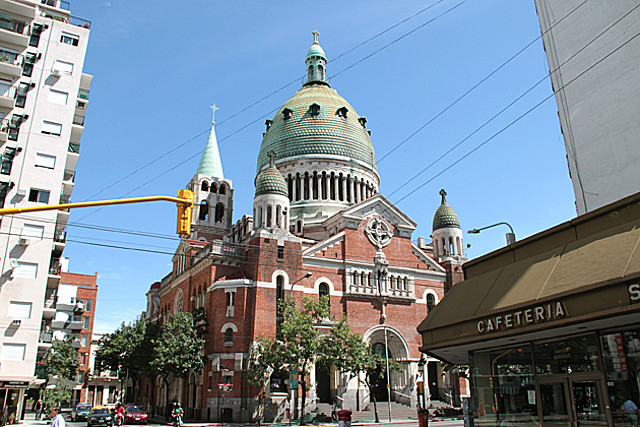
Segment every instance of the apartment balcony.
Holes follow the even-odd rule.
[[[58,296],[56,302],[56,310],[70,312],[74,311],[76,306],[78,302],[75,297],[70,297]]]
[[[24,59],[23,55],[0,48],[0,74],[2,74],[11,77],[17,77],[21,76],[22,72],[21,64],[23,63]]]
[[[23,49],[27,47],[29,40],[28,29],[29,27],[27,23],[21,20],[6,17],[6,16],[0,16],[0,42],[4,44],[9,44]]]
[[[68,11],[70,10],[70,3],[69,1],[61,0],[41,0],[41,4],[45,6],[48,6],[54,8],[63,10]]]
[[[17,91],[16,87],[9,84],[4,83],[0,83],[0,108],[5,109],[13,109],[16,95]]]
[[[64,209],[58,209],[57,212],[56,225],[56,229],[61,229],[66,228],[67,221],[70,215],[70,211],[69,207]],[[62,194],[60,198],[58,204],[65,204],[70,203],[70,195],[66,195]]]
[[[41,343],[45,346],[49,346],[52,344],[53,340],[53,333],[49,332],[41,332],[39,338],[39,347]]]
[[[74,338],[72,342],[72,346],[77,349],[79,349],[81,346],[81,342],[80,338],[76,338],[78,337]]]
[[[83,322],[81,316],[74,316],[64,320],[56,320],[54,319],[51,323],[51,327],[56,330],[81,331]]]
[[[51,298],[46,300],[45,301],[43,309],[43,319],[47,319],[47,320],[51,319],[55,316],[56,308],[56,302],[55,298]]]
[[[74,170],[65,170],[62,185],[62,195],[66,196],[70,196],[74,188],[75,172]]]
[[[64,249],[66,245],[66,232],[59,232],[57,228],[56,230],[56,234],[54,235],[53,242],[54,244],[52,252],[59,253],[61,254]]]
[[[81,115],[77,115],[83,119],[78,118],[78,120],[74,114],[74,120],[72,124],[71,131],[70,140],[71,142],[79,144],[81,139],[84,128],[84,117]]]
[[[79,155],[80,148],[80,144],[75,142],[69,142],[65,166],[65,170],[75,170]],[[73,128],[72,133],[73,135]]]
[[[0,145],[7,141],[7,139],[9,131],[10,118],[4,118],[0,123]]]

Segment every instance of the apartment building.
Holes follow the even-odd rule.
[[[91,23],[71,15],[69,2],[59,0],[0,0],[0,207],[14,207],[51,204],[68,201],[74,185],[75,171],[92,76],[82,72]],[[82,331],[83,324],[73,317],[84,309],[60,282],[63,269],[60,260],[65,244],[65,231],[69,211],[50,211],[0,217],[0,325],[4,331],[0,336],[0,400],[7,408],[8,418],[20,418],[23,413],[23,398],[28,389],[38,388],[43,380],[36,377],[36,364],[51,345],[52,337]]]

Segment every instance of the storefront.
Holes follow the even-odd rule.
[[[635,195],[465,264],[465,280],[454,287],[418,328],[423,338],[423,351],[448,363],[469,364],[472,381],[472,410],[474,424],[486,426],[525,425],[564,426],[592,425],[612,426],[635,425],[622,406],[629,398],[640,407],[640,195]]]
[[[2,421],[5,425],[17,423],[21,420],[23,411],[23,404],[25,393],[29,385],[29,381],[9,380],[11,381],[0,381],[0,402],[2,405]]]

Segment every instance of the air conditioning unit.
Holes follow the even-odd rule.
[[[53,68],[51,71],[51,74],[56,77],[60,77],[61,75],[61,71],[57,69]]]
[[[19,237],[18,242],[19,245],[26,246],[30,244],[30,239],[26,237],[21,237],[23,236]]]
[[[21,320],[19,319],[13,319],[11,323],[12,326],[20,326],[21,324]]]
[[[27,193],[25,189],[18,189],[16,193],[17,195],[22,197],[26,196]]]
[[[10,263],[11,269],[14,269],[18,267],[19,265],[18,260],[15,258],[10,258]]]

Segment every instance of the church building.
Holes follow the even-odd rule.
[[[377,350],[402,364],[402,371],[390,373],[391,400],[416,408],[418,381],[428,380],[427,393],[436,400],[444,388],[441,364],[435,359],[425,360],[419,349],[421,338],[416,327],[462,276],[461,264],[466,261],[459,220],[441,190],[441,204],[433,219],[433,244],[425,244],[425,239],[412,236],[418,224],[379,192],[380,178],[367,120],[328,84],[326,68],[327,58],[314,31],[314,41],[305,58],[307,76],[304,85],[268,120],[257,159],[253,212],[233,222],[233,181],[224,175],[213,124],[199,166],[187,186],[195,195],[190,236],[183,236],[173,258],[173,270],[148,290],[146,319],[163,322],[174,314],[203,306],[207,313],[208,329],[204,352],[207,361],[202,372],[192,372],[188,377],[174,380],[167,390],[160,378],[136,385],[133,398],[155,413],[162,411],[167,398],[181,402],[188,420],[248,422],[256,420],[259,388],[247,385],[243,375],[253,344],[261,336],[276,336],[277,301],[291,294],[296,301],[328,295],[333,321],[346,316],[351,327]],[[311,374],[305,413],[311,412],[317,403],[337,401],[343,409],[363,410],[371,401],[363,383],[338,372],[327,373],[317,370]],[[272,378],[266,393],[265,421],[284,420],[290,395],[282,378]],[[374,390],[378,401],[387,401],[387,377],[382,377]],[[232,389],[217,386],[221,384],[234,384]],[[238,191],[251,191],[246,184]]]

